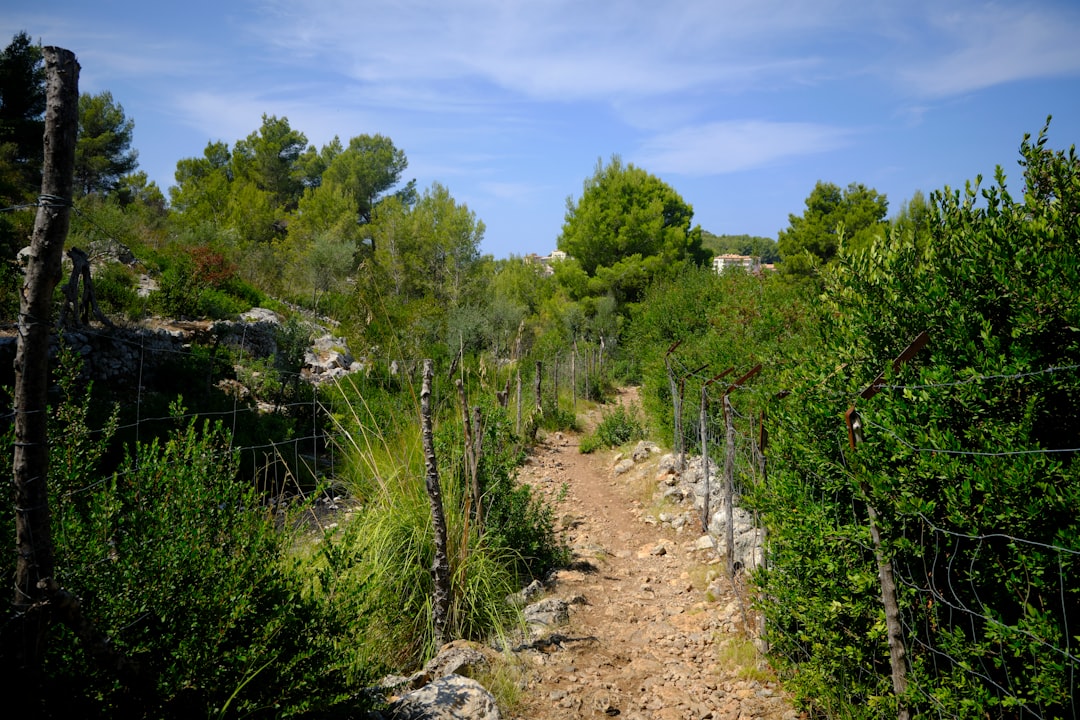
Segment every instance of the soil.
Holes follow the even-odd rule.
[[[703,538],[693,508],[657,503],[659,451],[637,458],[633,470],[616,474],[613,466],[630,454],[611,451],[580,454],[578,433],[551,433],[539,443],[520,477],[545,493],[553,505],[575,555],[572,567],[555,572],[547,584],[545,596],[565,599],[569,605],[569,624],[545,628],[528,650],[520,654],[529,668],[522,698],[508,717],[532,720],[617,716],[632,720],[745,720],[752,718],[793,720],[799,716],[755,648],[744,583],[726,578],[722,561]],[[621,391],[620,403],[637,403],[636,389]],[[686,524],[664,522],[680,512],[687,515]]]

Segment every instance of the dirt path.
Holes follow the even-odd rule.
[[[797,716],[740,631],[743,625],[741,606],[728,581],[721,578],[723,567],[712,548],[697,549],[701,535],[691,507],[666,505],[658,510],[670,513],[688,513],[689,521],[677,532],[669,524],[656,522],[654,500],[659,452],[637,462],[632,470],[617,475],[612,471],[617,455],[611,451],[582,455],[578,449],[578,435],[554,433],[538,446],[521,478],[542,490],[554,502],[575,554],[573,568],[557,572],[546,593],[569,602],[569,624],[551,629],[547,640],[523,656],[534,666],[517,718],[532,720],[618,716],[631,720],[738,719],[759,718],[791,720]]]

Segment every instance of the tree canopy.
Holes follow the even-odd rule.
[[[43,154],[44,111],[46,98],[44,62],[40,45],[33,44],[26,32],[18,32],[0,54],[0,205],[9,206],[24,203],[36,196],[40,189]],[[32,216],[28,213],[2,213],[0,217],[0,259],[10,259],[23,243],[32,225]]]
[[[105,91],[95,95],[83,93],[79,100],[79,133],[76,147],[75,184],[78,193],[85,196],[94,193],[107,194],[117,188],[122,177],[136,168],[138,153],[131,146],[135,120],[126,117],[122,105],[114,101],[112,93]]]
[[[789,214],[789,227],[779,232],[778,247],[784,271],[793,274],[807,274],[814,268],[829,262],[835,257],[841,238],[852,247],[865,247],[886,231],[884,222],[888,209],[888,202],[884,195],[859,183],[852,183],[843,189],[834,184],[819,181],[805,201],[806,209],[801,216]]]
[[[675,190],[658,178],[631,164],[624,164],[616,154],[607,165],[598,160],[594,174],[585,181],[583,193],[579,199],[568,198],[565,220],[558,242],[558,248],[571,256],[591,279],[590,293],[596,295],[612,293],[618,300],[632,302],[641,298],[649,283],[655,278],[673,274],[687,264],[700,264],[706,261],[708,254],[701,249],[701,227],[691,225],[693,210]]]

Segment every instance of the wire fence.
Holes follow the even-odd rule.
[[[968,717],[948,695],[970,693],[1001,709],[1000,717],[1080,717],[1075,697],[1080,670],[1080,548],[1054,540],[1053,517],[1036,537],[1027,535],[1014,525],[970,531],[924,513],[892,506],[885,537],[897,583],[903,642],[907,652],[908,696],[903,700],[927,715],[945,718]],[[724,480],[713,486],[713,493],[733,493],[735,501],[769,482],[767,432],[799,432],[782,417],[763,416],[778,393],[769,387],[707,385],[716,368],[690,368],[673,356],[668,362],[672,388],[691,387],[681,398],[672,397],[672,413],[681,412],[684,421],[672,445],[677,449],[707,446],[713,468],[732,467],[731,489],[723,489]],[[866,409],[862,411],[863,424],[881,441],[894,443],[895,453],[951,462],[950,478],[1007,472],[1010,463],[1070,460],[1080,447],[969,447],[927,443],[908,438]],[[804,469],[806,486],[820,505],[834,508],[834,536],[826,540],[852,545],[872,564],[875,548],[859,528],[867,528],[866,501],[829,478]],[[974,374],[951,381],[903,385],[878,381],[871,387],[902,395],[923,391],[945,393],[982,383],[1025,383],[1052,377],[1076,386],[1080,365],[1057,365],[1011,374]],[[859,399],[826,377],[778,395],[833,403],[840,409]],[[771,626],[766,634],[787,633],[786,641],[775,645],[793,667],[807,661],[811,652],[798,628]],[[847,670],[854,676],[837,680],[840,686],[873,685],[889,669],[869,664]],[[751,589],[732,573],[732,585],[745,608],[755,603]],[[761,616],[746,624],[749,632],[763,633]],[[729,417],[719,411],[723,397],[731,399]],[[755,514],[755,528],[764,538],[769,531]],[[834,466],[837,476],[851,475],[851,467]],[[732,431],[736,437],[735,445],[726,447],[725,436]],[[717,544],[721,551],[734,552],[721,538]],[[708,409],[701,414],[698,387]],[[718,523],[702,518],[716,533]],[[770,566],[767,541],[763,564]],[[837,413],[838,430],[844,422]]]

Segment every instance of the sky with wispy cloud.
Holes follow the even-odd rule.
[[[262,114],[284,117],[315,146],[365,133],[388,135],[410,160],[406,175],[423,188],[439,181],[487,225],[483,250],[500,258],[555,248],[569,198],[579,198],[583,181],[614,154],[662,178],[695,207],[695,220],[712,233],[775,236],[803,206],[816,181],[864,183],[888,195],[892,212],[915,192],[958,186],[1001,165],[1019,187],[1018,147],[1025,133],[1037,133],[1051,113],[1050,145],[1064,148],[1080,140],[1080,4],[1074,0],[953,0],[649,0],[194,0],[160,3],[117,0],[33,2],[9,0],[0,16],[0,38],[5,44],[21,29],[44,44],[69,48],[79,57],[83,92],[110,91],[134,123],[141,168],[165,190],[171,185],[177,160],[200,155],[209,141],[235,142],[260,128]]]

